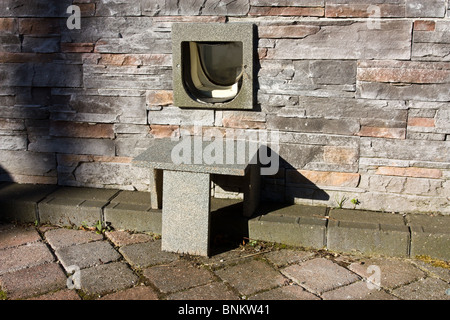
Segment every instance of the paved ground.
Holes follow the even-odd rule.
[[[361,299],[384,300],[399,299],[450,300],[450,267],[446,262],[394,258],[370,257],[334,253],[321,250],[304,250],[251,241],[245,245],[210,257],[196,257],[160,251],[160,240],[149,234],[114,231],[98,234],[94,231],[46,226],[0,224],[0,299],[79,300],[93,299],[138,300],[202,300],[206,299],[235,300],[316,300]]]

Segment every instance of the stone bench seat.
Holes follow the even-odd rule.
[[[164,139],[155,139],[146,151],[136,157],[132,162],[136,166],[148,168],[153,171],[154,181],[151,194],[151,204],[153,209],[162,208],[162,250],[181,253],[185,253],[208,256],[209,252],[211,181],[211,175],[230,175],[243,177],[243,214],[248,217],[254,213],[259,201],[260,174],[257,159],[257,145],[246,141],[230,141],[222,140],[214,144],[210,141],[205,141],[198,137],[188,137],[180,140]],[[207,153],[213,148],[212,156],[223,154],[222,161],[219,156],[214,163]]]

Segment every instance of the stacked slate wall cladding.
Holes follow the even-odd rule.
[[[264,177],[262,184],[263,199],[286,202],[334,206],[340,203],[343,207],[395,212],[450,213],[450,8],[447,0],[185,0],[53,0],[0,0],[0,180],[22,183],[53,184],[148,191],[152,180],[149,171],[131,166],[132,158],[145,150],[151,140],[178,134],[183,129],[193,131],[194,124],[206,128],[257,130],[279,130],[281,167],[275,176]],[[193,109],[183,109],[173,106],[172,77],[171,24],[182,22],[255,23],[257,32],[255,56],[257,100],[253,111]],[[239,196],[236,181],[223,179],[213,188],[216,197]],[[81,29],[69,29],[67,9],[71,4],[81,8]]]

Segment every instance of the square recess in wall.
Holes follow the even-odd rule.
[[[173,73],[173,85],[174,105],[180,107],[216,109],[252,109],[254,104],[253,83],[253,51],[254,25],[247,23],[175,23],[172,27]]]

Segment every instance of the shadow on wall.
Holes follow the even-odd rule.
[[[0,16],[11,22],[6,31],[2,30],[0,34],[2,41],[6,38],[10,44],[0,44],[0,50],[4,53],[0,59],[0,128],[9,138],[9,143],[0,147],[0,164],[3,168],[0,174],[0,181],[14,181],[20,183],[53,184],[58,183],[56,158],[59,153],[72,153],[72,149],[77,148],[77,142],[72,139],[62,139],[52,134],[51,130],[55,123],[53,116],[55,113],[67,111],[67,102],[58,95],[70,88],[74,90],[82,87],[82,78],[81,55],[63,52],[60,39],[67,28],[66,23],[69,16],[67,9],[73,2],[66,0],[9,1],[0,2]],[[69,122],[57,122],[59,128],[68,126]]]
[[[284,159],[277,154],[270,148],[269,158],[273,159],[274,156],[278,156],[279,162],[279,169],[277,173],[271,176],[267,176],[263,177],[261,185],[262,193],[262,199],[255,213],[250,219],[258,217],[292,205],[295,199],[300,199],[326,201],[330,198],[329,194],[304,176]],[[249,238],[249,218],[243,217],[243,204],[242,200],[235,200],[213,199],[219,209],[215,210],[213,205],[211,211],[211,241],[210,246],[212,255],[216,254],[237,248]],[[224,190],[230,192],[238,192],[239,185],[242,186],[242,181],[243,177],[227,176],[218,175],[213,177],[214,183]],[[290,180],[296,183],[297,188],[289,188],[294,191],[286,192],[287,186],[285,185],[286,177],[285,172],[290,171]],[[269,185],[271,190],[269,194],[263,190]],[[274,188],[278,193],[274,192]]]

